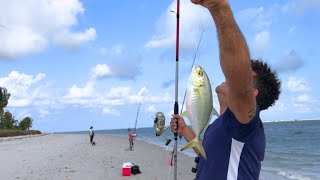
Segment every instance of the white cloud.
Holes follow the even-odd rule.
[[[301,94],[303,95],[300,95],[296,97],[294,97],[294,101],[296,101],[302,103],[306,103],[310,101],[311,100],[310,96],[306,94]]]
[[[86,98],[91,97],[93,95],[95,83],[93,81],[88,81],[84,87],[78,87],[77,85],[73,85],[69,90],[67,94],[67,95],[64,96],[64,98],[69,99]]]
[[[302,78],[290,77],[289,78],[287,82],[287,89],[292,92],[306,92],[310,91],[310,87],[308,86],[306,81]]]
[[[41,107],[42,106],[48,106],[52,105],[53,106],[57,104],[55,97],[51,97],[53,96],[51,95],[49,96],[45,98],[46,97],[41,98],[41,97],[36,100],[38,101],[34,101],[33,104],[33,105]]]
[[[289,2],[283,6],[282,10],[285,12],[293,11],[293,12],[298,14],[302,13],[307,10],[307,9],[311,7],[318,8],[320,11],[320,1],[318,0],[294,0]]]
[[[137,92],[132,91],[132,88],[127,86],[121,87],[112,87],[108,92],[103,94],[99,93],[93,93],[94,85],[89,81],[85,86],[81,88],[76,85],[72,86],[69,91],[59,103],[90,108],[101,108],[104,114],[111,114],[117,112],[115,106],[121,106],[131,104],[139,104],[141,101],[144,105],[146,103],[159,104],[163,104],[174,101],[173,100],[169,93],[152,94],[146,87],[143,87]],[[111,106],[104,110],[102,109],[106,106]]]
[[[12,97],[9,101],[11,103],[7,105],[9,106],[10,104],[10,107],[26,107],[31,105],[32,103],[32,99],[25,97],[27,98],[16,98]]]
[[[47,44],[48,44],[47,40],[43,35],[35,33],[32,30],[25,27],[17,27],[11,30],[7,29],[3,30],[0,29],[0,59],[14,59],[29,53],[34,53],[39,52],[46,48]]]
[[[70,50],[74,50],[78,48],[83,44],[87,42],[95,40],[96,36],[96,32],[95,29],[91,28],[90,28],[83,32],[73,32],[65,31],[61,32],[54,37],[54,42],[58,44],[64,48]]]
[[[107,97],[114,98],[124,97],[128,96],[131,92],[131,88],[129,87],[114,87],[116,88],[111,88],[108,94],[107,93]]]
[[[33,114],[29,112],[25,111],[23,111],[21,112],[16,115],[16,119],[21,120],[26,117],[31,117],[32,119],[33,115]]]
[[[183,13],[180,14],[180,46],[182,50],[194,50],[203,29],[209,25],[213,21],[208,11],[204,8],[200,6],[196,6],[188,0],[182,0],[180,3],[181,12],[183,9]],[[157,23],[157,29],[158,33],[151,38],[145,45],[146,48],[171,48],[175,46],[176,36],[176,14],[169,11],[176,11],[176,1],[172,1],[172,2],[160,18]]]
[[[291,50],[289,54],[288,52],[281,60],[281,61],[276,64],[275,65],[274,67],[276,71],[281,72],[290,71],[294,71],[302,67],[304,64],[303,60],[300,57],[295,50]]]
[[[148,107],[146,110],[148,112],[154,113],[158,111],[157,110],[155,106],[153,105],[151,105],[149,106]]]
[[[146,94],[143,98],[143,101],[146,102],[148,102],[158,104],[165,103],[174,102],[174,98],[170,95],[172,94],[167,93],[163,93],[155,95],[153,95],[150,93]],[[139,102],[139,98],[133,98],[138,102]],[[138,97],[140,97],[139,95]]]
[[[14,107],[24,110],[28,113],[32,112],[36,114],[36,117],[44,117],[59,109],[56,107],[61,107],[68,108],[68,106],[96,109],[100,109],[103,114],[112,114],[118,116],[120,115],[119,106],[142,103],[145,104],[151,103],[152,104],[165,104],[169,102],[173,102],[173,99],[169,93],[160,92],[156,94],[150,92],[147,87],[142,87],[141,89],[133,91],[131,87],[126,86],[112,87],[107,93],[99,93],[97,82],[93,81],[87,81],[83,86],[73,85],[67,90],[65,95],[61,94],[61,90],[53,89],[54,93],[50,91],[52,84],[40,82],[45,78],[45,74],[30,75],[18,72],[19,71],[13,71],[6,77],[0,78],[0,83],[2,87],[6,87],[11,95],[8,105],[9,108]]]
[[[13,71],[9,73],[7,77],[0,78],[0,81],[1,87],[5,87],[11,95],[9,99],[8,107],[24,107],[29,106],[33,103],[38,99],[43,97],[44,95],[43,91],[41,91],[41,85],[34,89],[34,85],[44,79],[46,75],[42,73],[40,73],[34,76],[35,75],[28,75],[17,71]]]
[[[113,75],[112,74],[111,68],[108,65],[104,64],[98,64],[93,68],[91,70],[91,76],[94,78],[100,78],[109,76]]]
[[[268,111],[279,112],[280,110],[280,112],[284,111],[288,109],[287,104],[281,101],[281,99],[275,103],[275,105],[269,108],[268,107]]]
[[[40,117],[44,117],[48,115],[50,115],[50,111],[49,111],[46,109],[39,109],[39,111]]]
[[[110,114],[116,116],[120,116],[120,112],[115,109],[109,108],[103,108],[102,111],[103,114]]]
[[[253,40],[252,44],[252,48],[255,53],[261,53],[265,51],[269,46],[270,39],[270,35],[269,31],[263,30],[265,31],[262,31],[256,34]]]
[[[12,0],[8,1],[2,1],[0,9],[1,24],[0,33],[0,59],[14,59],[33,53],[39,52],[47,48],[51,39],[57,39],[53,42],[57,42],[65,47],[71,48],[72,47],[77,47],[84,43],[94,40],[95,36],[95,31],[92,27],[86,30],[82,33],[72,31],[72,27],[78,24],[77,16],[83,13],[84,9],[82,3],[78,0],[39,0],[25,1],[22,3],[18,0]]]
[[[125,47],[123,44],[117,44],[112,47],[110,48],[103,47],[99,48],[99,51],[101,55],[122,55],[124,53]]]
[[[87,105],[99,107],[100,106],[107,106],[105,105],[112,106],[121,106],[129,103],[127,102],[126,98],[121,97],[123,98],[118,97],[120,98],[115,98],[105,97],[100,95],[99,97],[95,97],[91,99],[87,102]],[[75,103],[76,105],[76,102]]]
[[[307,113],[311,112],[311,110],[310,106],[306,105],[308,104],[300,103],[294,103],[293,106],[295,109],[294,113]]]
[[[133,79],[138,75],[141,73],[140,70],[141,69],[139,66],[141,60],[140,58],[142,57],[138,57],[132,60],[131,59],[126,61],[118,61],[114,64],[110,65],[104,64],[98,64],[94,67],[91,70],[91,77],[94,78],[100,79],[107,78],[112,78],[129,79]]]
[[[42,73],[40,73],[34,76],[25,74],[18,71],[11,71],[7,77],[1,78],[0,79],[0,83],[1,85],[6,87],[11,93],[17,94],[23,92],[25,92],[31,85],[36,83],[44,79],[46,75]]]

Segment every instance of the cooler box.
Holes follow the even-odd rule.
[[[122,176],[130,176],[131,174],[131,168],[132,164],[130,163],[123,163],[122,170]]]

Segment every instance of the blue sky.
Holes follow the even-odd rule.
[[[173,112],[175,63],[175,35],[176,21],[175,14],[169,11],[176,9],[176,1],[168,0],[122,0],[118,1],[70,0],[27,0],[22,3],[17,0],[1,1],[0,12],[0,87],[6,87],[11,95],[7,109],[19,120],[28,115],[34,119],[34,129],[39,129],[46,132],[57,131],[87,130],[92,124],[97,129],[133,128],[139,103],[142,100],[137,127],[149,127],[153,125],[154,114],[158,111],[165,113],[168,122]],[[240,1],[230,0],[234,14],[249,45],[252,58],[262,58],[277,70],[282,83],[282,93],[275,106],[262,113],[261,117],[264,121],[320,118],[319,77],[320,37],[319,33],[320,25],[320,2],[315,0]],[[181,15],[179,78],[179,103],[181,108],[184,93],[194,54],[202,32],[204,32],[195,63],[203,66],[210,78],[213,88],[225,80],[219,65],[218,46],[215,27],[207,10],[192,4],[187,0],[181,0]],[[214,95],[214,107],[219,109],[216,95]]]

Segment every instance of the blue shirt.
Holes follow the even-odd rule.
[[[240,124],[229,108],[208,127],[204,135],[203,146],[207,156],[206,160],[200,156],[200,159],[196,179],[199,180],[258,180],[261,167],[261,162],[264,158],[266,142],[263,125],[259,116],[259,110],[257,106],[257,111],[255,117],[247,124]]]

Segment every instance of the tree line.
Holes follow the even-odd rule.
[[[10,93],[8,93],[6,88],[4,87],[0,87],[0,128],[3,129],[15,129],[28,130],[32,127],[33,119],[29,117],[25,117],[24,119],[19,122],[15,118],[9,111],[4,112],[4,108],[7,106],[9,98],[10,98]]]
[[[1,115],[0,124],[0,128],[3,129],[15,129],[28,130],[32,127],[33,119],[29,117],[22,118],[24,119],[19,122],[17,119],[16,121],[15,117],[8,111],[4,112],[2,117]]]

